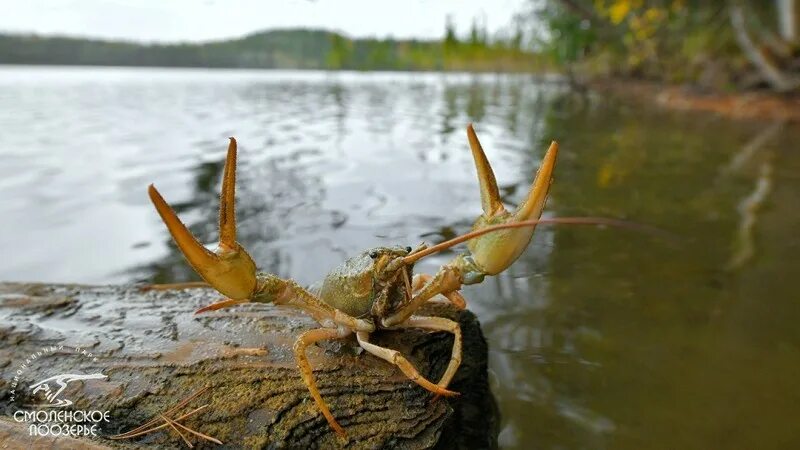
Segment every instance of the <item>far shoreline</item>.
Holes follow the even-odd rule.
[[[145,65],[66,64],[24,63],[10,63],[0,62],[0,69],[7,68],[16,68],[79,69],[141,69],[148,70],[152,69],[221,72],[258,72],[275,73],[286,72],[316,74],[416,74],[429,76],[433,75],[488,76],[494,75],[528,77],[537,81],[568,84],[568,78],[559,72],[532,71],[474,70],[467,71],[463,70],[388,70],[376,69],[366,70],[311,68],[281,68],[194,66],[167,66]]]
[[[667,110],[711,113],[732,120],[758,120],[800,123],[800,95],[777,94],[766,90],[760,91],[753,90],[734,92],[704,91],[690,85],[673,85],[635,79],[612,77],[592,80],[577,86],[581,90],[612,96],[626,102],[642,104]],[[354,70],[311,68],[274,68],[182,66],[127,65],[45,64],[32,63],[20,64],[0,62],[0,69],[12,68],[45,69],[143,69],[182,70],[202,72],[287,73],[362,75],[372,74],[379,75],[405,75],[418,74],[422,76],[508,76],[529,77],[532,81],[569,84],[569,77],[558,72],[532,71],[475,70],[471,71],[455,70]]]
[[[800,96],[781,94],[768,91],[742,91],[736,92],[702,91],[698,88],[690,85],[672,85],[634,79],[616,78],[607,78],[588,82],[584,87],[591,91],[610,95],[632,103],[643,103],[668,110],[711,113],[731,120],[758,120],[800,123]]]

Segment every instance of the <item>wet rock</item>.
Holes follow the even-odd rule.
[[[318,325],[299,311],[268,305],[250,304],[203,315],[193,315],[193,311],[220,298],[210,289],[143,293],[132,287],[53,285],[0,283],[0,402],[5,417],[0,418],[0,441],[28,446],[73,448],[90,443],[98,448],[185,447],[179,435],[167,429],[128,440],[111,440],[107,437],[133,429],[205,386],[211,387],[181,411],[209,404],[207,408],[182,422],[186,426],[221,440],[227,448],[337,448],[342,446],[311,399],[295,365],[291,344],[299,334]],[[308,353],[322,395],[351,438],[348,448],[480,448],[494,445],[496,415],[487,380],[487,348],[475,316],[467,311],[458,312],[447,306],[429,305],[423,314],[447,316],[461,323],[464,341],[464,360],[450,388],[463,394],[455,399],[435,399],[389,364],[359,351],[353,339],[310,347]],[[107,378],[70,382],[60,396],[75,402],[68,409],[108,410],[110,418],[98,437],[75,439],[30,438],[27,424],[14,421],[14,412],[32,403],[41,404],[41,394],[31,395],[30,384],[62,373],[101,373]],[[429,379],[438,379],[450,359],[452,335],[412,330],[375,333],[375,343],[402,351]],[[201,447],[215,445],[192,438]]]

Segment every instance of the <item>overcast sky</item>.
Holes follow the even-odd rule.
[[[466,35],[474,18],[485,20],[490,34],[510,24],[514,13],[521,9],[526,0],[167,0],[4,0],[3,13],[0,17],[0,32],[29,32],[107,38],[118,38],[141,41],[200,41],[241,36],[259,30],[281,27],[315,27],[341,31],[353,37],[397,37],[437,38],[442,36],[446,17],[451,14],[460,35]]]

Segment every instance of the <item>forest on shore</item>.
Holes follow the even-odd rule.
[[[710,90],[731,92],[757,90],[767,90],[779,93],[800,92],[800,0],[730,0],[724,1],[672,0],[559,0],[551,1],[529,0],[522,19],[527,23],[544,23],[543,27],[530,27],[535,40],[542,43],[540,50],[549,62],[577,79],[606,78],[621,78],[643,80],[672,85],[681,84]]]
[[[324,30],[302,29],[271,30],[252,34],[242,38],[202,43],[150,44],[69,37],[0,34],[0,64],[41,64],[184,67],[291,69],[368,70],[422,70],[495,71],[510,72],[531,71],[540,66],[535,53],[523,47],[521,30],[507,38],[489,38],[487,32],[475,23],[467,37],[459,39],[449,22],[442,40],[405,40],[365,38],[351,38],[339,33]]]
[[[725,1],[671,0],[528,0],[512,22],[490,35],[477,19],[466,33],[458,33],[450,20],[445,23],[441,39],[353,38],[337,32],[312,29],[267,30],[239,38],[202,43],[147,44],[72,37],[0,34],[0,64],[41,64],[286,69],[515,72],[562,71],[578,84],[600,79],[640,80],[668,85],[685,85],[718,92],[767,91],[783,94],[800,92],[800,0],[729,0]]]

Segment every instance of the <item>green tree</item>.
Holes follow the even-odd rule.
[[[470,31],[470,36],[469,41],[471,46],[476,47],[481,46],[481,34],[480,30],[478,26],[477,19],[473,19],[472,24]]]
[[[444,46],[449,49],[454,49],[458,47],[459,41],[457,37],[456,32],[455,26],[452,20],[452,16],[448,15],[446,19],[445,29]]]
[[[331,47],[326,59],[326,68],[335,70],[340,69],[350,68],[352,57],[352,42],[345,37],[339,34],[331,34]]]
[[[517,52],[521,51],[522,47],[523,33],[521,25],[518,22],[515,26],[515,30],[513,35],[510,40],[509,47],[513,50]]]

